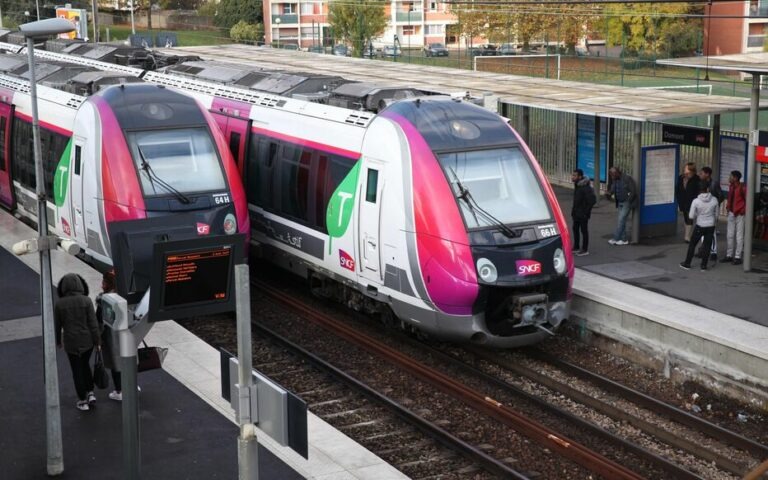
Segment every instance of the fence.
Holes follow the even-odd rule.
[[[572,113],[559,112],[543,109],[529,108],[529,134],[528,145],[550,180],[556,183],[569,184],[572,170],[576,168],[577,157],[576,132],[577,115]],[[634,121],[614,119],[610,121],[613,133],[609,137],[609,147],[608,160],[610,165],[616,166],[626,171],[632,171],[634,144]],[[681,165],[691,161],[700,167],[712,164],[711,149],[687,145],[680,145]],[[662,123],[644,123],[642,134],[642,146],[662,144]],[[518,131],[522,131],[523,106],[503,104],[502,113]],[[741,132],[721,130],[721,135],[726,135],[747,138],[748,134]]]

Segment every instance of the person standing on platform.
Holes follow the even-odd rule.
[[[717,200],[710,194],[708,184],[700,183],[700,193],[697,198],[693,200],[688,217],[695,222],[685,260],[679,266],[686,270],[690,269],[696,246],[701,238],[704,237],[704,251],[709,252],[715,228],[717,216],[718,204]],[[701,259],[701,271],[706,271],[709,259],[709,255],[703,255]]]
[[[725,196],[718,182],[712,178],[712,167],[706,166],[699,171],[699,179],[701,184],[707,184],[709,187],[709,191],[713,198],[717,199],[718,207],[725,200]],[[711,249],[709,253],[711,262],[717,262],[717,218],[716,216],[715,226],[715,230],[713,234]],[[703,238],[702,239],[702,245],[697,255],[700,259],[704,255]]]
[[[690,242],[693,225],[693,221],[689,216],[691,205],[693,201],[699,194],[699,178],[696,171],[696,165],[692,162],[688,162],[685,167],[684,173],[679,176],[675,189],[675,198],[680,211],[682,212],[685,225],[684,239],[686,243]]]
[[[93,392],[94,385],[90,363],[90,358],[94,347],[100,348],[100,333],[92,301],[88,296],[88,285],[79,275],[71,273],[63,276],[59,282],[57,289],[59,299],[56,304],[54,310],[55,333],[57,346],[64,349],[68,357],[78,398],[76,406],[79,410],[87,411],[95,404],[96,398]]]
[[[726,255],[722,262],[731,262],[735,265],[742,264],[742,257],[744,238],[744,218],[746,211],[746,190],[745,185],[740,182],[742,176],[741,172],[735,170],[731,172],[729,179],[729,188],[727,198],[728,224],[727,229],[727,244]]]
[[[633,209],[637,208],[639,200],[636,182],[631,176],[622,172],[620,168],[612,166],[609,170],[609,183],[607,187],[606,195],[609,199],[614,198],[618,212],[617,227],[612,239],[608,240],[611,245],[625,245],[629,244],[627,230],[627,222]]]
[[[116,332],[104,323],[102,303],[102,295],[115,292],[115,273],[113,269],[103,274],[102,281],[102,292],[96,297],[96,315],[101,331],[101,342],[103,349],[103,358],[105,367],[109,369],[114,386],[114,390],[108,395],[110,399],[117,401],[122,401],[121,374],[119,367],[119,341],[116,337]]]
[[[572,174],[572,180],[574,184],[574,194],[572,210],[572,225],[574,240],[574,245],[573,250],[577,256],[584,256],[589,255],[589,243],[588,222],[591,216],[591,211],[596,202],[596,196],[590,181],[589,177],[585,177],[581,169],[575,169]]]

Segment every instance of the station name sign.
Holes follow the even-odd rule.
[[[710,138],[711,134],[710,129],[675,125],[662,124],[662,141],[664,142],[708,148],[710,147]]]

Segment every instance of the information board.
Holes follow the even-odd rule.
[[[577,117],[577,167],[583,170],[585,176],[594,179],[595,173],[594,167],[595,129],[595,116],[583,115],[579,114]],[[601,118],[600,147],[600,162],[601,182],[606,182],[607,174],[607,166],[608,120],[605,118]]]
[[[727,136],[721,136],[720,157],[720,186],[723,191],[729,190],[729,183],[730,171],[737,170],[742,173],[742,183],[747,182],[747,154],[748,142],[746,138]]]
[[[642,146],[642,168],[640,186],[641,193],[640,216],[640,226],[658,225],[658,228],[646,229],[648,236],[660,235],[674,233],[677,221],[677,210],[674,193],[679,165],[680,145]]]
[[[188,240],[155,243],[153,262],[154,268],[151,283],[149,321],[155,321],[197,315],[204,315],[235,310],[234,279],[234,265],[243,261],[244,235],[229,235],[225,236],[202,237]]]

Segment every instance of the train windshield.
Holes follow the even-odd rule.
[[[517,146],[488,150],[444,153],[437,156],[451,184],[468,228],[502,227],[508,224],[522,224],[551,220],[551,215],[546,198],[531,164],[522,151]]]
[[[177,129],[127,132],[128,141],[138,169],[143,191],[146,196],[190,193],[226,189],[226,184],[220,163],[210,135],[207,129],[198,127]]]

